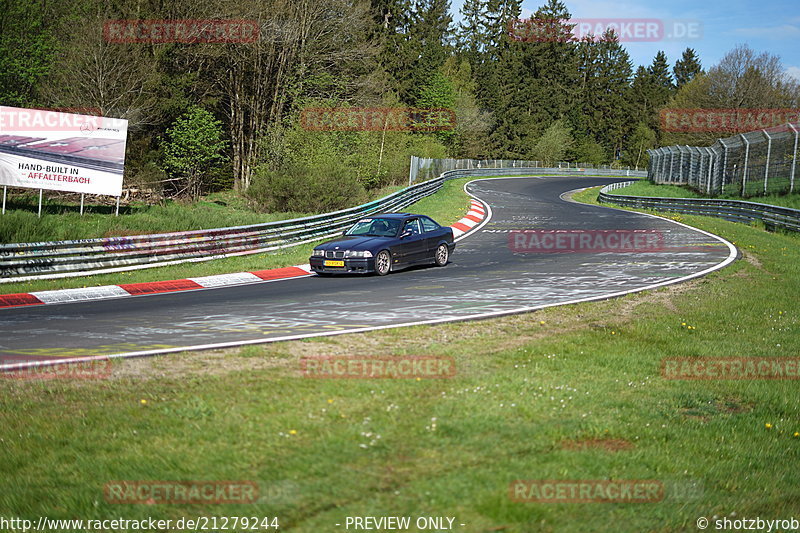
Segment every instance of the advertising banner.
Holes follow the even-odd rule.
[[[61,111],[0,106],[0,186],[53,190],[91,194],[121,196],[128,121],[90,114],[69,113]],[[91,109],[80,109],[84,113]]]

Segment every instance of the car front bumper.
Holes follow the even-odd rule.
[[[345,266],[325,266],[326,259],[322,257],[309,257],[309,263],[312,271],[325,274],[351,274],[370,273],[374,272],[374,258],[347,258],[338,260],[343,262]]]

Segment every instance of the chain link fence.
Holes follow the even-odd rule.
[[[556,162],[550,162],[522,160],[488,159],[479,160],[475,159],[440,159],[411,156],[411,161],[409,175],[409,185],[419,181],[424,181],[436,178],[444,172],[455,170],[465,170],[530,168],[547,169],[572,169],[611,170],[632,171],[637,172],[639,168],[634,168],[611,165],[594,165],[590,163],[579,163],[562,161]]]
[[[656,184],[686,185],[699,192],[709,195],[726,195],[746,197],[795,192],[795,179],[800,123],[790,123],[782,126],[754,131],[718,139],[712,146],[704,147],[678,145],[649,150],[648,178]]]

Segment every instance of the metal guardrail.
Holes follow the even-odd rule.
[[[598,196],[598,201],[629,207],[671,211],[689,214],[719,217],[731,221],[749,223],[756,220],[762,221],[768,229],[773,230],[777,228],[800,232],[800,210],[766,204],[735,200],[652,197],[645,197],[611,194],[610,191],[625,187],[636,182],[630,181],[616,183],[603,187]]]
[[[409,185],[418,181],[422,181],[436,177],[448,171],[457,170],[534,168],[546,172],[554,169],[570,171],[613,172],[615,176],[623,173],[627,176],[638,176],[640,171],[638,167],[634,169],[610,166],[596,166],[590,163],[571,162],[563,161],[549,162],[525,160],[485,159],[455,159],[423,158],[411,155],[409,174]]]
[[[335,236],[362,217],[383,212],[398,211],[438,191],[446,180],[469,176],[482,176],[554,174],[616,175],[625,171],[598,170],[518,168],[456,170],[445,172],[435,179],[416,184],[377,200],[355,207],[314,216],[254,225],[136,236],[50,242],[0,244],[0,283],[55,278],[124,271],[271,251]]]

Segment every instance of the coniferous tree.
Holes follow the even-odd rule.
[[[456,31],[456,43],[459,51],[470,63],[473,70],[482,62],[483,56],[487,49],[490,39],[487,14],[488,10],[488,0],[466,0],[461,9],[462,19]]]
[[[578,75],[578,63],[577,46],[572,40],[572,30],[574,26],[568,23],[571,15],[564,4],[559,0],[548,0],[547,4],[538,9],[534,15],[535,19],[543,21],[547,26],[546,33],[548,37],[544,42],[534,43],[524,49],[528,52],[525,65],[530,69],[533,79],[529,86],[528,97],[533,104],[534,109],[532,113],[536,121],[549,124],[564,117],[574,108]]]
[[[415,21],[412,27],[412,38],[416,41],[415,46],[419,52],[414,81],[419,83],[432,73],[436,72],[444,63],[449,53],[448,44],[450,37],[452,18],[449,12],[450,6],[450,0],[417,0],[415,7]]]
[[[422,87],[433,72],[442,66],[448,54],[447,44],[452,18],[449,12],[449,0],[397,0],[394,4],[386,4],[383,10],[386,28],[381,55],[381,65],[391,78],[393,87],[403,101],[409,104],[413,103]],[[389,18],[391,12],[396,13]]]
[[[576,45],[571,40],[572,26],[568,24],[570,15],[564,4],[558,0],[550,0],[526,21],[522,21],[522,27],[538,33],[531,38],[507,39],[497,62],[495,85],[497,92],[494,100],[496,104],[493,108],[496,119],[496,128],[492,134],[496,146],[501,146],[506,136],[512,139],[505,154],[527,158],[531,158],[539,139],[549,125],[567,116],[574,106],[575,84],[578,75],[577,66]]]
[[[683,53],[681,59],[677,61],[673,69],[676,88],[680,89],[684,85],[692,80],[698,74],[702,72],[701,64],[695,50],[691,48],[687,48]]]
[[[666,103],[673,93],[675,88],[672,77],[670,73],[669,64],[666,55],[663,51],[659,51],[656,55],[652,63],[648,68],[649,73],[655,99],[654,106],[659,107]]]
[[[632,67],[627,51],[620,45],[618,38],[613,30],[608,30],[598,41],[590,37],[581,42],[580,58],[588,63],[582,65],[582,105],[589,135],[600,143],[607,152],[611,159],[617,159],[623,147],[626,136],[632,128],[632,116],[629,98]]]

